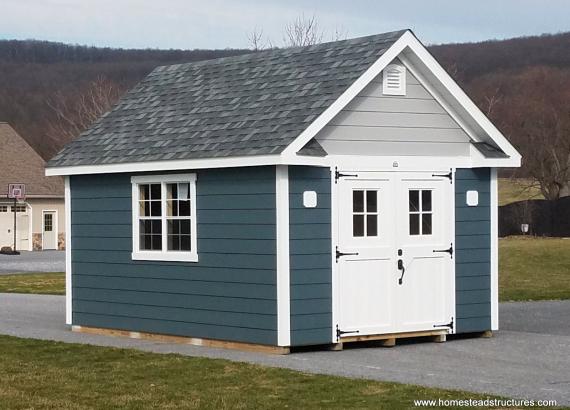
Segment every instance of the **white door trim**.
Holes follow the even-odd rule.
[[[55,235],[55,250],[59,249],[58,248],[58,228],[57,230],[58,224],[58,212],[57,210],[49,209],[45,209],[47,210],[42,210],[42,219],[41,223],[42,229],[42,250],[45,250],[45,245],[44,247],[45,241],[44,237],[45,233],[45,214],[48,213],[54,213],[55,217],[54,216],[53,227],[53,231]]]

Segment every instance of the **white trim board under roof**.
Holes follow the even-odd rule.
[[[503,157],[497,156],[487,157],[477,149],[471,149],[470,157],[455,161],[465,167],[519,167],[521,156],[495,126],[491,123],[410,31],[405,31],[343,92],[294,139],[279,153],[267,155],[252,155],[196,158],[133,162],[69,165],[55,165],[46,168],[46,175],[64,175],[154,171],[272,165],[301,165],[330,166],[334,159],[330,156],[310,156],[299,153],[318,133],[372,81],[391,63],[398,57],[467,133],[474,143],[485,143],[504,153]],[[312,52],[309,46],[307,53]]]

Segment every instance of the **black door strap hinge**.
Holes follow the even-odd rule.
[[[337,342],[341,337],[342,335],[347,334],[359,333],[359,331],[358,330],[352,331],[341,331],[339,328],[338,323],[336,326],[336,334]]]
[[[445,177],[449,179],[451,184],[453,181],[453,175],[451,169],[450,172],[446,174],[432,174],[432,177]]]
[[[344,177],[358,177],[358,175],[356,174],[344,174],[339,172],[337,167],[335,167],[335,184],[337,183],[339,178]]]
[[[449,248],[448,249],[438,250],[433,250],[433,253],[449,253],[451,257],[451,259],[453,259],[453,255],[454,251],[453,247],[453,243],[451,243]]]
[[[433,326],[434,328],[443,327],[447,327],[453,330],[454,326],[454,318],[452,317],[450,322],[446,324],[435,325]]]
[[[344,253],[339,251],[338,246],[336,246],[336,262],[338,263],[339,258],[342,256],[354,255],[358,255],[358,252],[354,253]]]

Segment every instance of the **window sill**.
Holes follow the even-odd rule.
[[[132,252],[131,254],[132,260],[159,261],[168,261],[191,262],[198,262],[198,257],[197,253],[191,252],[169,252],[150,251],[146,252]]]

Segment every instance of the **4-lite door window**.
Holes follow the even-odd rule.
[[[432,235],[432,190],[414,189],[409,190],[409,234],[414,236],[419,235]]]
[[[378,190],[353,190],[352,206],[353,228],[353,237],[374,237],[378,236]]]
[[[169,175],[132,177],[131,181],[133,186],[133,259],[142,260],[193,261],[198,261],[196,230],[196,174],[185,174],[183,175]]]

